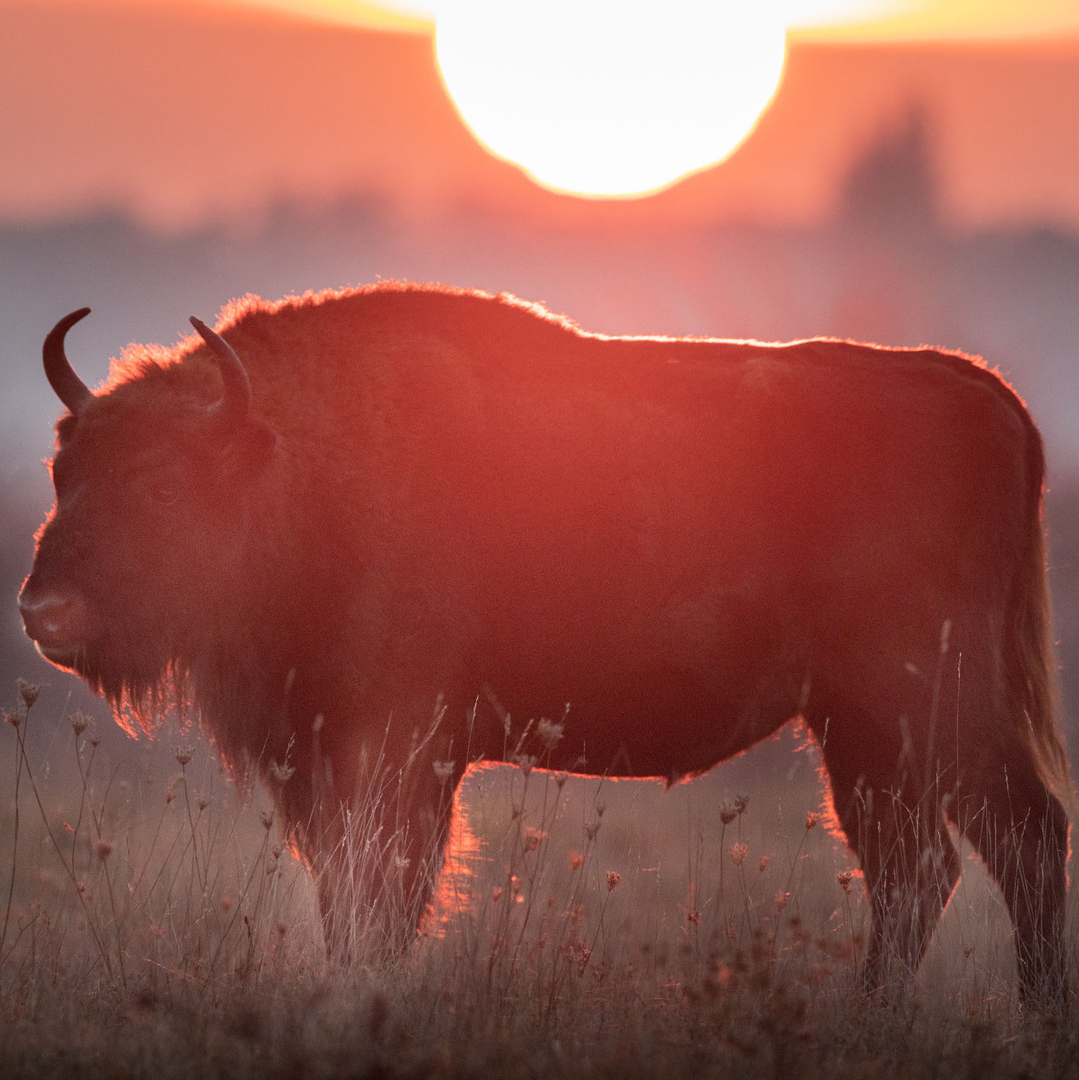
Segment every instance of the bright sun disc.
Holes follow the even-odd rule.
[[[477,138],[494,153],[517,164],[543,186],[594,197],[633,196],[660,189],[727,157],[750,131],[778,88],[785,57],[785,26],[769,5],[746,0],[672,0],[650,4],[639,0],[545,0],[541,5],[509,0],[460,0],[438,6],[435,41],[443,81],[461,116]]]

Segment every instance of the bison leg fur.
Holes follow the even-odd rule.
[[[1005,762],[983,772],[975,789],[957,801],[951,815],[962,832],[977,850],[1002,891],[1013,922],[1021,999],[1025,1007],[1038,1012],[1064,1011],[1067,1001],[1064,937],[1064,922],[1069,830],[1063,806],[1042,783],[1025,749],[1012,745]]]
[[[944,821],[945,788],[940,778],[924,777],[916,783],[913,771],[899,764],[903,755],[882,754],[874,761],[849,751],[860,743],[853,739],[833,738],[821,741],[835,813],[862,868],[871,909],[871,929],[864,971],[865,988],[878,997],[890,997],[902,991],[913,977],[960,876],[960,859]],[[871,727],[868,717],[862,717],[862,730]]]
[[[387,756],[380,753],[373,765],[362,761],[351,772],[347,786],[334,782],[334,771],[317,763],[310,786],[290,781],[284,806],[294,844],[315,879],[325,945],[330,959],[346,966],[358,959],[399,956],[413,944],[431,900],[436,874],[448,833],[457,778],[437,777],[428,755],[412,751],[391,757],[406,764],[399,767],[389,766]]]
[[[940,804],[933,796],[913,801],[898,791],[860,787],[851,791],[841,821],[862,866],[871,907],[872,924],[864,972],[866,990],[886,998],[903,989],[913,977],[960,876],[960,858],[945,825]]]

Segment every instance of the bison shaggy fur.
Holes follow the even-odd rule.
[[[147,722],[168,698],[197,711],[233,770],[256,769],[271,787],[288,835],[317,878],[328,941],[340,951],[350,939],[341,897],[358,898],[394,940],[406,940],[425,901],[447,831],[451,791],[470,762],[503,753],[505,717],[569,717],[551,766],[674,782],[703,773],[801,716],[820,744],[838,819],[862,866],[873,912],[866,985],[885,988],[915,968],[961,872],[948,822],[973,843],[1002,889],[1014,922],[1021,986],[1027,999],[1060,1004],[1066,995],[1062,936],[1068,827],[1059,797],[1069,787],[1055,720],[1041,512],[1044,466],[1041,438],[1018,397],[978,360],[932,349],[890,349],[825,338],[789,343],[595,335],[513,296],[383,283],[270,303],[248,297],[171,350],[131,348],[101,391],[90,393],[67,364],[63,336],[84,311],[61,322],[45,344],[47,374],[69,411],[59,420],[52,472],[57,496],[20,599],[27,631],[44,654]],[[360,819],[377,854],[359,860],[347,829]],[[386,897],[412,898],[412,915]]]

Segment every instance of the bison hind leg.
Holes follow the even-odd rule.
[[[944,817],[945,786],[938,778],[926,783],[914,783],[909,770],[897,776],[895,767],[888,768],[889,755],[875,757],[850,751],[861,744],[857,739],[831,738],[822,746],[835,813],[861,866],[871,910],[871,927],[864,971],[865,988],[876,996],[888,997],[903,990],[913,977],[961,874],[960,859]]]
[[[962,833],[976,849],[1001,889],[1013,923],[1021,999],[1025,1007],[1040,1012],[1063,1012],[1067,1005],[1067,993],[1064,925],[1070,829],[1063,807],[1041,780],[1029,753],[1016,741],[993,767],[987,766],[966,785],[966,793],[949,811]]]
[[[932,795],[914,803],[895,791],[859,789],[852,793],[851,810],[857,819],[844,827],[860,859],[871,905],[871,934],[863,976],[868,991],[886,997],[905,988],[914,976],[961,874],[960,857],[946,827],[940,803]]]

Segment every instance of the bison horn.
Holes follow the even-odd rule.
[[[231,346],[219,335],[198,318],[192,315],[190,322],[214,354],[223,380],[223,392],[220,399],[208,407],[208,413],[215,417],[220,417],[228,428],[234,428],[245,420],[249,412],[252,395],[250,381],[243,364]]]
[[[45,339],[43,347],[43,359],[46,376],[52,388],[62,403],[76,416],[93,394],[74,371],[66,356],[64,345],[65,336],[72,326],[90,313],[91,308],[85,307],[70,313],[58,322]]]

